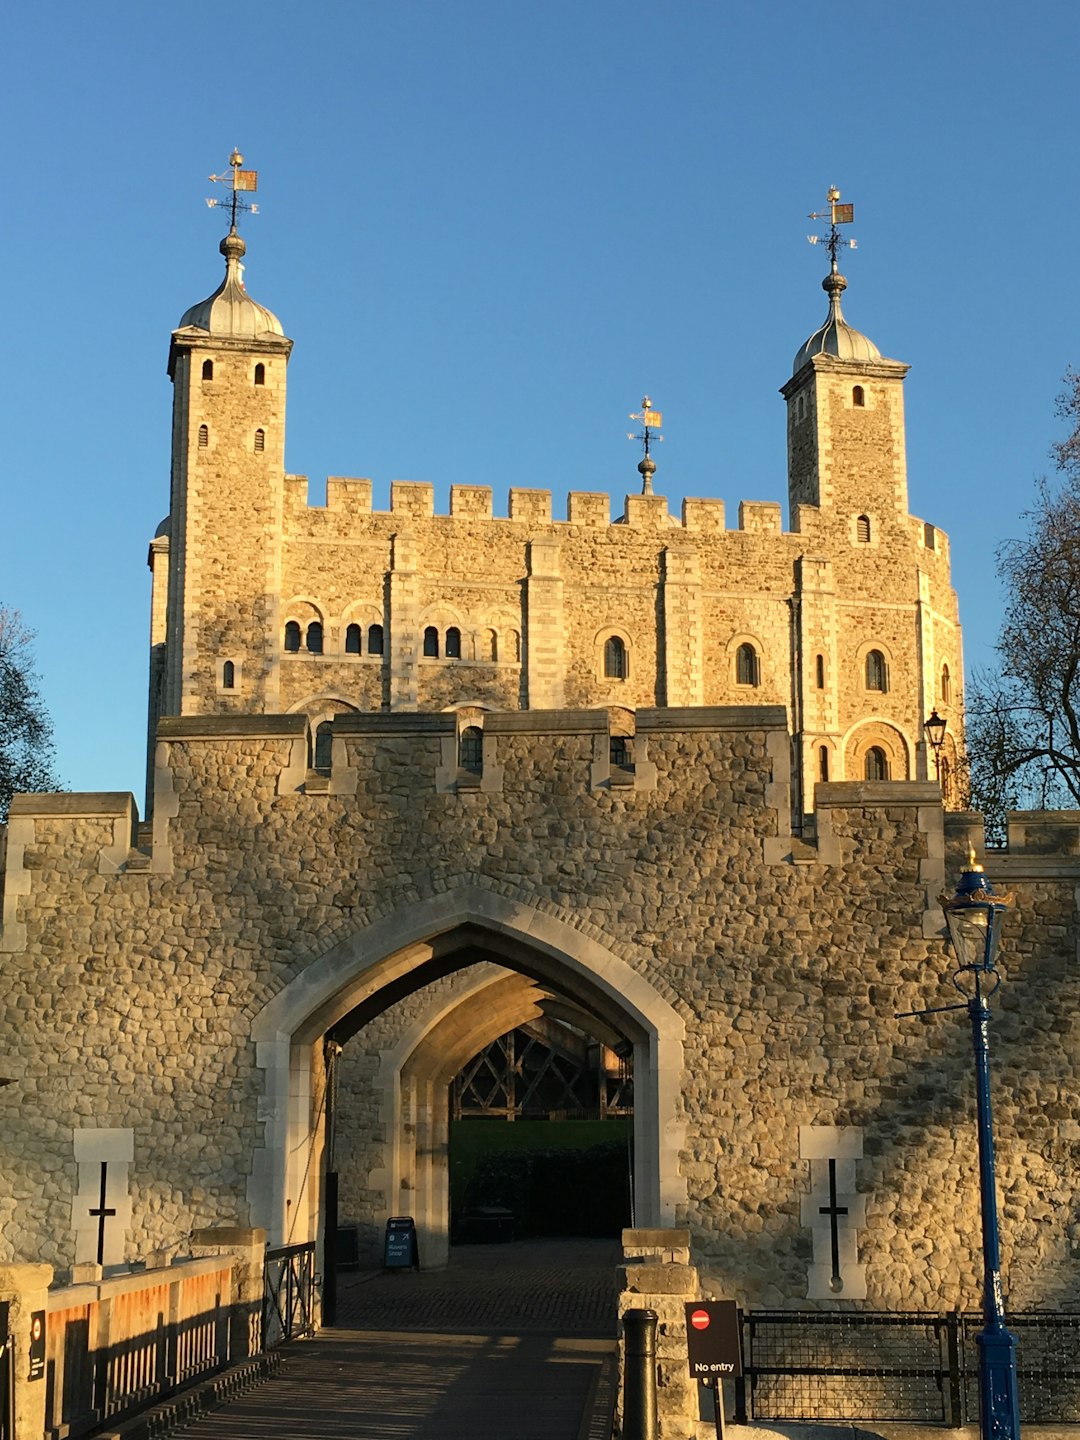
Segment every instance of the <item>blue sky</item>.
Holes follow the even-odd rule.
[[[328,3],[53,4],[9,7],[0,37],[8,63],[0,104],[6,220],[0,239],[6,342],[0,351],[0,598],[36,629],[39,671],[56,730],[60,773],[73,789],[142,789],[148,609],[147,543],[167,507],[170,389],[165,370],[170,332],[185,308],[217,287],[222,219],[203,204],[235,144],[260,174],[260,215],[246,224],[248,288],[293,337],[286,463],[318,489],[327,474],[372,476],[382,505],[392,478],[433,480],[442,507],[451,481],[493,485],[499,514],[513,484],[566,489],[635,490],[638,477],[627,417],[647,391],[666,416],[656,487],[677,508],[683,495],[784,499],[784,408],[778,393],[800,344],[825,316],[823,252],[806,245],[807,218],[833,183],[856,205],[857,252],[844,258],[846,317],[912,370],[906,383],[911,510],[950,532],[969,664],[991,664],[1001,605],[992,552],[1014,533],[1059,427],[1052,410],[1066,366],[1078,363],[1076,170],[1078,25],[1075,5],[970,3],[845,6],[604,0],[332,0]]]

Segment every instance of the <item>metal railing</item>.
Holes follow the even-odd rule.
[[[743,1376],[736,1389],[736,1420],[834,1420],[936,1423],[954,1427],[978,1421],[977,1353],[976,1338],[984,1323],[981,1315],[924,1313],[749,1311],[742,1314]],[[1080,1420],[1080,1313],[1015,1312],[1007,1320],[1017,1337],[1021,1416],[1030,1423],[1074,1423]]]
[[[267,1250],[265,1260],[263,1316],[263,1346],[267,1350],[295,1339],[314,1334],[316,1327],[316,1298],[315,1243],[311,1241]]]

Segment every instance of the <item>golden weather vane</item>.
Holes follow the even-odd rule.
[[[664,437],[658,432],[663,422],[661,411],[653,408],[651,399],[647,395],[643,398],[641,411],[630,413],[629,418],[639,422],[642,427],[641,433],[627,432],[627,439],[635,440],[643,445],[644,455],[637,468],[642,476],[643,484],[642,494],[652,494],[652,477],[657,467],[650,454],[650,446],[653,441],[662,442]]]
[[[807,240],[813,245],[823,243],[829,251],[833,270],[837,268],[838,251],[842,248],[857,249],[856,239],[844,239],[839,232],[839,225],[854,223],[854,204],[840,203],[840,191],[835,187],[830,187],[827,193],[828,210],[824,212],[810,212],[808,218],[815,220],[827,220],[831,226],[827,235],[808,235]]]
[[[230,171],[219,175],[212,174],[208,177],[212,182],[228,184],[232,193],[226,198],[207,198],[206,204],[211,208],[230,208],[230,229],[235,233],[239,215],[245,213],[258,214],[258,205],[242,198],[243,192],[257,192],[258,171],[243,170],[243,155],[235,147],[229,159]]]

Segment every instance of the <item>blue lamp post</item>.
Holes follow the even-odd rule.
[[[995,966],[1005,911],[1014,902],[1011,895],[996,895],[972,852],[969,868],[962,873],[954,896],[940,898],[959,966],[952,982],[966,999],[966,1006],[941,1007],[946,1009],[967,1008],[971,1021],[974,1046],[983,1260],[983,1302],[984,1326],[977,1338],[978,1354],[981,1440],[1020,1440],[1016,1350],[1017,1340],[1005,1324],[1000,1268],[1000,1252],[989,1070],[988,1030],[990,1017],[988,1001],[1001,981]]]

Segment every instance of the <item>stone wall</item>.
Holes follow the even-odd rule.
[[[15,800],[8,829],[2,961],[5,1070],[17,1082],[0,1090],[7,1159],[0,1180],[0,1256],[69,1267],[74,1253],[75,1129],[97,1126],[131,1130],[129,1259],[168,1246],[195,1227],[248,1224],[265,1169],[282,1161],[263,1151],[277,1104],[252,1037],[282,993],[300,994],[333,953],[342,965],[367,966],[365,936],[466,890],[500,901],[524,938],[556,919],[585,956],[602,951],[685,1027],[663,1149],[685,1195],[675,1219],[691,1231],[694,1261],[712,1291],[752,1304],[799,1304],[807,1297],[816,1240],[802,1203],[821,1181],[803,1132],[842,1134],[851,1185],[866,1209],[849,1223],[851,1301],[883,1308],[939,1308],[976,1302],[978,1236],[969,1032],[963,1015],[902,1022],[893,1013],[950,1000],[938,894],[959,872],[978,817],[944,817],[932,784],[821,785],[816,845],[790,837],[786,731],[782,711],[638,711],[635,729],[647,752],[648,784],[613,784],[596,770],[596,714],[489,716],[498,742],[498,788],[441,788],[440,716],[389,716],[342,728],[328,785],[305,794],[304,740],[295,717],[165,721],[159,744],[154,849],[138,850],[129,796],[31,796]],[[1080,1141],[1075,818],[1019,817],[1009,854],[989,858],[990,877],[1016,889],[992,1031],[1007,1281],[1014,1305],[1080,1301],[1071,1175]],[[631,1026],[587,958],[575,976],[547,948],[501,964],[540,972],[585,1007]],[[437,980],[438,935],[365,971],[367,990],[406,1004],[410,990]],[[287,1197],[295,1239],[310,1226],[322,1150],[298,1148]],[[345,968],[337,1002],[313,986],[303,1032],[312,1041],[354,1004]],[[510,954],[495,931],[456,943],[441,972]],[[322,1080],[316,1073],[288,1104],[316,1132]],[[641,1064],[653,1042],[634,1033]]]

